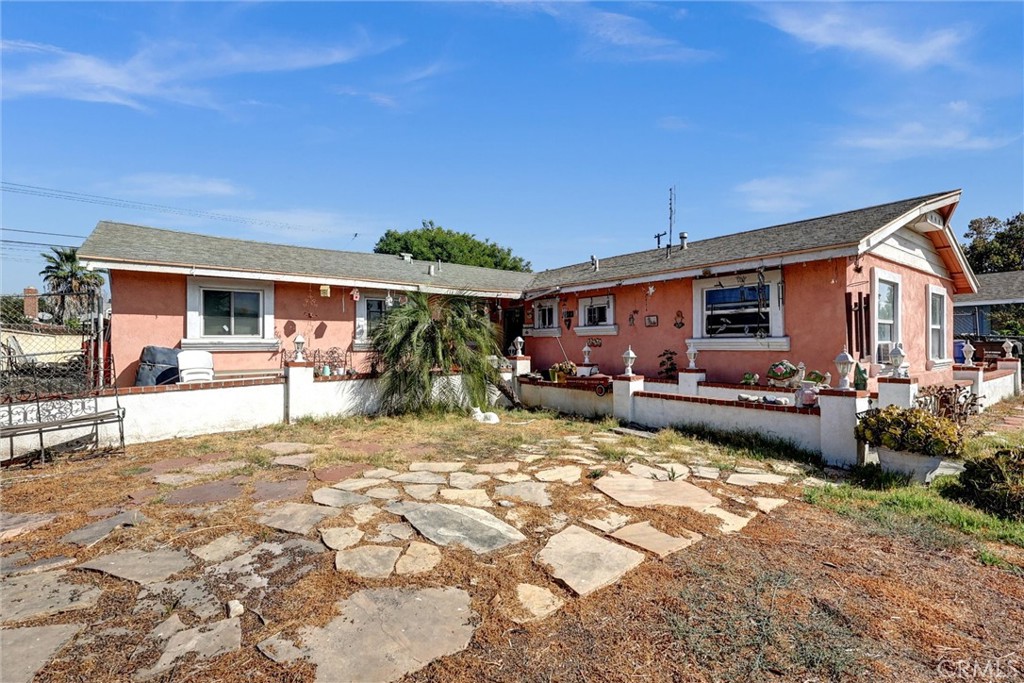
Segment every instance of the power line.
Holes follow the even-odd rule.
[[[0,232],[11,232],[41,235],[68,237],[83,239],[87,236],[73,234],[50,232],[19,229],[4,227],[0,227]]]
[[[11,244],[14,245],[24,245],[48,247],[53,247],[73,249],[77,249],[79,247],[77,246],[56,244],[40,242],[25,241],[15,240],[11,240],[0,238],[0,244],[5,245]]]
[[[16,183],[0,181],[0,191],[92,204],[147,211],[155,211],[196,218],[204,218],[279,229],[308,231],[334,235],[335,231],[264,219],[252,218],[195,209],[183,208],[96,195]]]

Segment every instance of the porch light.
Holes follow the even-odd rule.
[[[847,391],[851,390],[849,379],[849,374],[855,365],[856,361],[849,353],[845,345],[843,351],[836,357],[834,362],[838,371],[840,380],[838,389],[842,391]]]
[[[631,350],[631,344],[623,354],[622,357],[625,366],[624,375],[629,376],[633,375],[632,367],[637,357],[635,353]]]
[[[517,357],[521,357],[523,354],[524,340],[521,336],[517,336],[513,341],[514,349],[514,355]]]
[[[689,361],[688,369],[697,369],[695,362],[698,352],[697,348],[692,344],[688,344],[687,350],[685,354]]]
[[[586,366],[590,364],[590,358],[591,350],[589,344],[584,344],[586,345],[582,348],[583,358],[583,362]]]
[[[973,358],[976,348],[967,340],[964,345],[962,349],[964,357],[964,364],[969,367],[973,367],[974,363]]]
[[[906,355],[901,343],[896,343],[890,353],[890,358],[894,368],[894,377],[905,377],[907,375],[902,366],[906,357]]]
[[[1001,346],[1004,352],[1004,358],[1012,358],[1013,343],[1007,338]]]
[[[295,362],[305,362],[305,359],[302,353],[306,343],[304,337],[300,334],[294,338],[295,354]]]

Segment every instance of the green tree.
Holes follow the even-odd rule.
[[[64,323],[68,313],[74,315],[81,312],[89,294],[99,291],[104,283],[103,277],[98,273],[87,271],[77,259],[77,248],[51,247],[51,253],[40,254],[47,263],[40,273],[48,292],[58,294],[58,302],[54,315],[56,323]]]
[[[5,295],[0,298],[0,321],[4,326],[21,325],[32,323],[31,319],[24,315],[24,299],[22,296],[10,295]]]
[[[461,374],[464,393],[473,406],[486,406],[489,386],[500,381],[498,371],[491,363],[489,356],[501,356],[496,329],[482,309],[482,302],[466,296],[442,296],[411,292],[406,304],[391,309],[372,331],[371,364],[380,371],[381,409],[386,414],[397,414],[435,408],[449,410],[460,407],[461,394],[456,386],[445,379],[455,374]]]
[[[454,231],[435,225],[433,221],[423,219],[421,228],[403,232],[393,229],[387,230],[374,247],[375,253],[392,254],[410,253],[415,259],[431,261],[439,260],[450,263],[530,273],[530,262],[512,254],[511,248],[501,246],[486,239],[480,240],[471,234]]]
[[[965,249],[965,255],[975,273],[991,273],[1024,270],[1024,212],[1003,221],[993,217],[977,218],[970,221],[965,237],[969,242]]]

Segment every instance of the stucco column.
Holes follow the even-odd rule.
[[[532,368],[530,356],[510,356],[506,358],[512,364],[513,374],[516,378],[521,375],[530,373]]]
[[[286,392],[285,418],[288,423],[292,423],[305,416],[313,413],[312,398],[312,390],[314,379],[314,364],[310,362],[287,362],[285,368]]]
[[[686,395],[697,396],[699,393],[699,383],[706,380],[706,370],[702,369],[683,369],[679,371],[678,380],[679,394]]]
[[[633,394],[644,389],[644,375],[618,375],[613,378],[613,417],[628,422],[632,422],[634,417],[633,402]]]
[[[1014,373],[1014,391],[1016,395],[1020,395],[1022,391],[1022,370],[1020,358],[1001,358],[996,361],[997,370],[1012,370]]]
[[[971,393],[981,396],[983,384],[984,367],[980,365],[969,366],[959,365],[955,365],[953,371],[954,380],[959,381],[967,380],[971,382]]]
[[[903,408],[912,408],[918,393],[918,383],[916,378],[909,378],[879,377],[878,382],[878,407],[882,408],[893,405]]]
[[[848,468],[863,462],[863,445],[857,442],[854,431],[857,421],[857,414],[869,408],[869,393],[865,391],[822,390],[819,395],[821,442],[822,457],[827,465]]]

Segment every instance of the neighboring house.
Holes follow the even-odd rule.
[[[835,373],[834,359],[845,346],[877,375],[891,373],[888,353],[894,343],[902,342],[911,373],[924,384],[952,381],[952,296],[974,292],[977,284],[949,223],[961,195],[958,190],[792,223],[598,260],[539,273],[526,291],[528,348],[535,367],[543,368],[561,359],[563,347],[576,361],[585,342],[592,347],[591,360],[605,372],[621,372],[627,345],[637,354],[635,372],[655,377],[663,350],[676,351],[679,368],[686,367],[685,351],[690,344],[698,350],[697,366],[707,370],[707,381],[738,382],[745,372],[757,372],[764,380],[769,364],[784,358],[813,370]]]
[[[622,354],[629,345],[637,355],[634,371],[654,377],[663,351],[675,350],[682,369],[688,344],[698,349],[697,365],[707,370],[708,381],[737,382],[747,370],[765,375],[768,365],[784,358],[822,372],[835,371],[833,360],[845,345],[877,375],[891,372],[888,353],[894,343],[903,342],[911,372],[923,384],[952,381],[952,296],[976,292],[977,283],[948,223],[961,196],[956,190],[799,222],[598,260],[532,274],[417,261],[396,256],[290,247],[101,222],[79,250],[80,259],[93,268],[109,269],[112,301],[112,352],[120,367],[119,383],[131,384],[143,345],[175,346],[213,350],[217,372],[280,367],[280,349],[291,349],[295,334],[302,333],[310,348],[338,347],[352,353],[352,364],[362,367],[368,331],[386,309],[387,297],[413,290],[441,293],[467,292],[494,300],[493,315],[505,325],[506,343],[521,330],[534,366],[543,369],[565,357],[581,363],[583,346],[589,342],[592,362],[608,375],[623,372]]]
[[[1013,304],[1024,305],[1024,271],[1012,271],[977,275],[978,289],[976,293],[956,296],[954,300],[954,332],[957,336],[966,335],[987,335],[992,334],[990,315],[993,306]]]
[[[222,238],[101,221],[78,251],[79,259],[88,267],[108,270],[111,295],[111,349],[121,386],[133,384],[142,348],[149,345],[211,351],[217,374],[280,369],[280,351],[294,349],[294,338],[301,333],[309,350],[337,348],[346,354],[347,366],[365,369],[369,332],[388,306],[410,290],[441,294],[466,293],[491,299],[517,299],[533,275],[460,265],[429,263],[399,256],[335,251]]]

